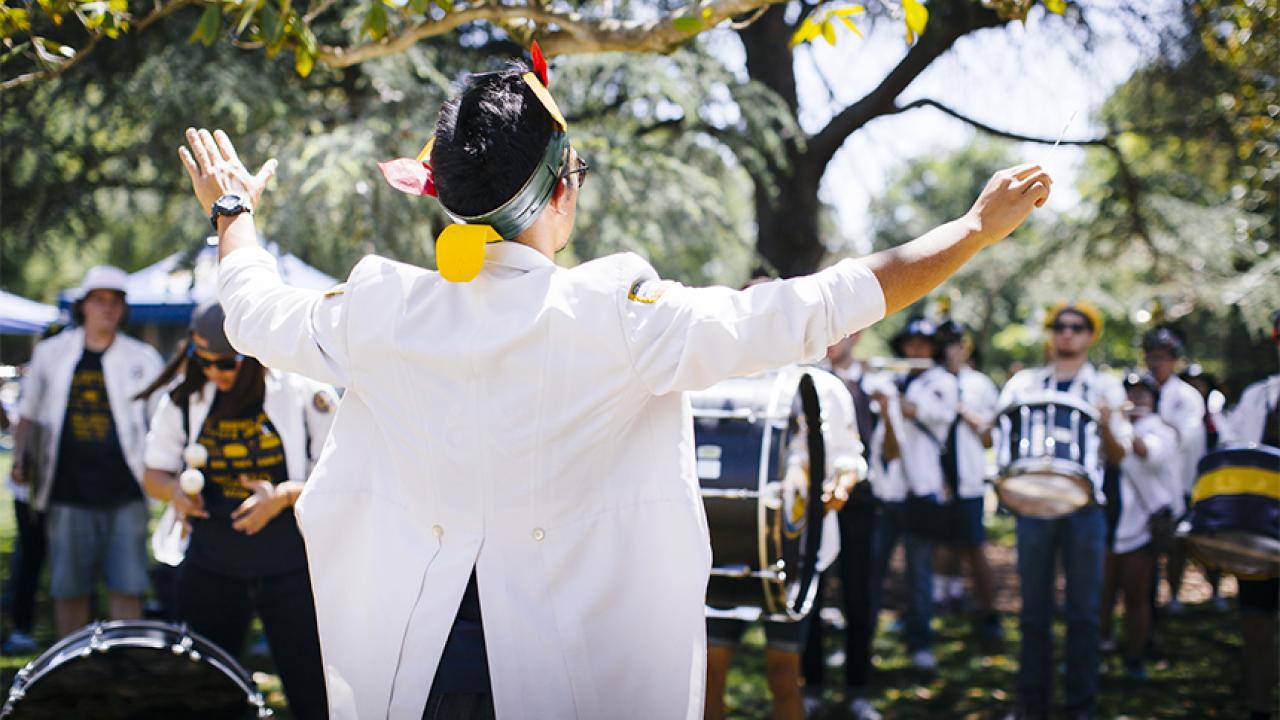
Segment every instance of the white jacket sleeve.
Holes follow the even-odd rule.
[[[350,386],[346,327],[348,299],[342,286],[328,292],[300,289],[285,285],[279,275],[275,258],[261,248],[244,248],[230,253],[219,264],[219,298],[226,316],[225,331],[232,345],[240,352],[256,358],[267,366],[294,372],[334,385]]]
[[[151,420],[145,443],[144,458],[144,465],[148,468],[174,473],[180,472],[184,467],[183,452],[189,442],[183,429],[183,421],[180,408],[173,403],[167,391],[162,390],[157,392],[160,398],[157,408]]]
[[[739,291],[723,287],[691,288],[659,279],[647,265],[618,296],[624,334],[637,375],[650,392],[660,395],[676,391],[705,389],[718,381],[821,357],[830,344],[883,318],[885,311],[884,293],[871,270],[857,260],[847,259],[812,275],[767,283]]]
[[[48,363],[47,352],[48,346],[44,341],[35,346],[28,367],[27,373],[20,383],[20,398],[18,406],[19,416],[37,423],[40,418],[40,410],[45,400],[47,385],[47,367]]]

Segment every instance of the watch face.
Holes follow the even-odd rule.
[[[227,194],[219,198],[215,203],[215,207],[220,211],[233,212],[240,210],[244,205],[243,200],[240,196],[232,194]]]

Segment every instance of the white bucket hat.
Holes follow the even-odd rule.
[[[86,272],[79,289],[79,298],[83,300],[91,291],[101,289],[116,291],[123,294],[127,292],[127,275],[122,269],[108,265],[99,265],[91,268]]]

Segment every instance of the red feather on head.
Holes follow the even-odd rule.
[[[534,40],[531,49],[533,71],[545,87],[549,88],[549,79],[547,63],[545,58],[536,40]]]

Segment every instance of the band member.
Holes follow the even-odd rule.
[[[828,466],[832,469],[831,478],[825,483],[823,501],[826,510],[816,565],[818,573],[826,572],[841,551],[837,514],[843,508],[858,477],[860,447],[855,434],[855,411],[844,384],[829,372],[812,373],[822,409],[822,429]],[[765,673],[773,704],[773,717],[777,720],[801,720],[806,716],[802,693],[801,654],[810,635],[810,627],[820,622],[817,616],[817,602],[803,620],[795,622],[763,621],[766,640]],[[742,620],[712,617],[707,619],[707,638],[708,678],[705,716],[710,720],[722,720],[726,717],[725,696],[728,674],[733,656],[749,623]],[[787,478],[783,481],[809,485],[807,436],[799,433],[793,436],[787,464]]]
[[[177,575],[177,618],[234,656],[242,655],[249,626],[255,614],[261,622],[292,713],[301,719],[326,717],[325,691],[312,595],[303,543],[292,508],[328,433],[337,398],[331,387],[292,374],[264,368],[256,359],[235,353],[223,333],[224,313],[216,301],[197,306],[192,318],[190,337],[143,396],[180,381],[161,397],[146,443],[145,489],[152,498],[171,503],[189,525],[190,543]]]
[[[970,366],[971,345],[964,326],[948,319],[938,328],[939,358],[944,368],[957,378],[958,396],[957,416],[947,435],[947,462],[953,463],[946,480],[954,482],[948,538],[939,544],[937,554],[938,572],[935,576],[935,600],[941,594],[942,602],[962,598],[961,561],[968,567],[977,603],[976,616],[981,634],[990,639],[1000,638],[1002,632],[994,604],[995,594],[992,572],[984,551],[985,540],[984,511],[986,467],[985,450],[992,446],[992,426],[1000,392],[986,375]]]
[[[1184,344],[1180,335],[1169,327],[1158,327],[1144,334],[1142,345],[1146,368],[1159,389],[1159,417],[1176,432],[1177,448],[1168,459],[1172,469],[1168,476],[1174,485],[1170,488],[1173,497],[1172,512],[1180,518],[1188,506],[1192,487],[1195,481],[1197,464],[1204,451],[1204,429],[1205,403],[1200,393],[1180,378],[1175,371],[1177,363],[1185,354]],[[1172,544],[1168,549],[1167,578],[1170,600],[1165,608],[1176,615],[1184,608],[1178,598],[1185,562],[1185,554],[1180,544]]]
[[[1046,325],[1052,334],[1050,348],[1052,358],[1047,366],[1023,370],[1011,378],[1001,392],[1000,406],[1050,390],[1074,395],[1096,407],[1100,415],[1096,434],[1086,438],[1084,458],[1094,489],[1094,502],[1062,518],[1048,519],[1019,516],[1015,523],[1021,598],[1020,624],[1022,636],[1018,682],[1018,707],[1013,717],[1045,717],[1049,714],[1053,671],[1051,624],[1054,611],[1054,580],[1060,553],[1066,578],[1066,705],[1069,715],[1086,716],[1095,714],[1099,673],[1099,616],[1108,521],[1103,510],[1104,463],[1119,464],[1125,453],[1121,440],[1126,423],[1118,410],[1126,400],[1122,383],[1097,371],[1088,360],[1088,351],[1102,333],[1102,316],[1091,304],[1081,301],[1056,305],[1046,316]],[[1055,418],[1055,425],[1065,424],[1065,418]]]
[[[1197,390],[1206,406],[1202,419],[1200,436],[1204,439],[1198,454],[1199,458],[1217,449],[1219,442],[1219,432],[1217,424],[1221,409],[1225,404],[1225,397],[1220,390],[1215,376],[1205,371],[1199,363],[1191,363],[1178,377]],[[1211,587],[1210,605],[1216,610],[1222,612],[1228,609],[1227,601],[1221,594],[1221,581],[1222,573],[1216,569],[1202,568]],[[1170,553],[1171,561],[1175,553],[1185,558],[1185,549],[1179,542]],[[1190,494],[1184,496],[1184,507],[1190,507]],[[1196,465],[1191,468],[1194,473]]]
[[[1277,645],[1277,614],[1280,610],[1280,578],[1266,580],[1238,579],[1243,652],[1251,720],[1266,720],[1272,717],[1276,704],[1271,695],[1280,680],[1280,649]],[[1280,448],[1280,372],[1247,387],[1233,411],[1223,421],[1220,430],[1222,444],[1255,442]],[[1271,315],[1271,331],[1272,341],[1280,358],[1280,309]]]
[[[16,432],[12,478],[18,484],[32,482],[31,506],[38,511],[46,511],[51,594],[54,599],[56,632],[63,637],[91,620],[90,598],[100,577],[108,590],[109,615],[115,620],[141,617],[141,598],[148,588],[146,537],[148,514],[140,486],[148,407],[133,397],[160,369],[162,362],[154,348],[119,332],[127,313],[125,300],[127,276],[120,268],[96,265],[85,274],[72,314],[77,326],[37,344],[24,382],[20,407],[21,420]],[[25,464],[27,456],[38,458],[38,477],[26,477]],[[28,448],[29,439],[36,433],[41,441],[38,447]]]
[[[1179,446],[1177,432],[1160,417],[1159,410],[1164,398],[1154,379],[1131,372],[1124,381],[1130,408],[1128,415],[1132,427],[1129,452],[1122,461],[1118,496],[1108,498],[1109,503],[1119,503],[1118,523],[1105,560],[1105,578],[1100,617],[1103,646],[1111,645],[1112,622],[1117,590],[1121,593],[1125,609],[1123,659],[1126,672],[1130,679],[1140,680],[1146,677],[1143,656],[1149,637],[1152,615],[1150,594],[1156,563],[1152,518],[1163,512],[1171,523],[1176,502],[1173,482],[1179,469],[1176,462]]]
[[[874,542],[879,512],[871,481],[867,478],[855,484],[848,501],[838,513],[840,537],[840,553],[835,565],[824,575],[824,580],[834,574],[840,579],[842,610],[845,619],[844,646],[845,697],[849,716],[855,720],[879,720],[880,714],[870,701],[871,648],[876,624],[871,609],[872,570]],[[864,443],[863,454],[868,460],[874,418],[869,394],[863,384],[865,368],[852,354],[862,333],[854,333],[828,348],[824,366],[843,382],[851,399],[859,438]],[[823,639],[823,623],[815,619],[811,624],[803,659],[805,683],[805,707],[810,716],[821,708],[826,660]],[[820,588],[819,601],[825,595]]]
[[[958,389],[956,377],[932,362],[937,349],[934,324],[922,317],[911,317],[890,343],[896,355],[916,362],[916,367],[896,378],[896,393],[891,395],[877,389],[875,397],[885,423],[884,446],[896,449],[897,461],[887,471],[901,473],[907,494],[901,503],[885,502],[884,521],[877,540],[873,611],[878,614],[880,592],[897,539],[901,536],[906,558],[908,601],[906,620],[907,649],[914,668],[928,670],[936,667],[930,626],[933,615],[932,583],[934,543],[944,531],[951,496],[945,482],[942,456],[949,429],[956,416]]]
[[[358,263],[346,283],[325,294],[284,286],[271,256],[259,247],[253,214],[275,163],[250,176],[224,133],[190,130],[180,154],[202,209],[211,213],[220,241],[219,293],[232,346],[273,366],[346,387],[334,426],[297,509],[311,567],[332,718],[415,718],[482,706],[505,718],[696,718],[705,695],[705,591],[711,562],[707,528],[695,470],[693,432],[682,391],[820,356],[827,345],[919,299],[981,248],[1009,234],[1047,197],[1050,178],[1033,165],[996,175],[965,218],[891,251],[841,262],[813,275],[738,290],[689,288],[660,280],[647,262],[629,253],[559,269],[553,256],[568,244],[587,165],[572,146],[539,64],[539,73],[511,69],[470,76],[461,94],[444,104],[423,162],[410,158],[386,164],[386,173],[400,188],[435,194],[456,221],[437,238],[437,272],[371,256]],[[450,645],[479,649],[486,647],[489,694],[468,693],[443,679],[460,670]]]

